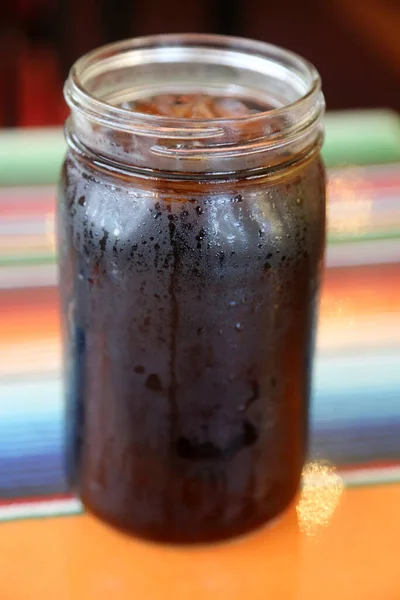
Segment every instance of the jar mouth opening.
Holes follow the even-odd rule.
[[[187,173],[241,172],[287,163],[309,152],[310,148],[321,141],[324,104],[319,75],[310,63],[293,53],[272,45],[243,38],[197,34],[174,34],[131,39],[101,47],[80,58],[72,68],[64,89],[66,100],[72,111],[67,130],[67,141],[76,138],[75,146],[81,145],[100,157],[135,168],[150,168],[160,171]],[[137,99],[148,99],[161,94],[179,94],[184,93],[243,100],[268,109],[245,115],[213,118],[189,118],[132,111]]]
[[[92,51],[78,59],[71,69],[64,91],[66,101],[70,108],[88,114],[92,120],[101,125],[115,123],[117,128],[134,132],[135,127],[167,128],[170,136],[171,129],[178,129],[176,137],[182,137],[182,131],[196,130],[196,135],[202,137],[218,137],[221,130],[243,124],[270,121],[285,117],[289,113],[305,110],[321,92],[321,84],[319,74],[311,63],[292,52],[267,43],[236,37],[201,34],[168,34],[135,38],[106,45]],[[260,110],[253,114],[208,118],[192,118],[147,114],[120,106],[128,99],[146,97],[160,93],[186,93],[192,91],[200,94],[205,88],[211,92],[218,92],[241,99],[246,97],[259,100],[270,106],[267,110]]]

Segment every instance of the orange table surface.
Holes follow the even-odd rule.
[[[0,532],[0,600],[110,600],[221,600],[277,600],[398,600],[400,596],[400,485],[348,488],[342,493],[338,507],[329,522],[305,533],[294,504],[279,521],[248,536],[228,543],[193,547],[177,547],[152,544],[126,536],[108,527],[89,515],[3,523]]]

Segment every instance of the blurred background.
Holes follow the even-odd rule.
[[[99,45],[127,37],[168,32],[205,32],[246,36],[284,46],[306,57],[315,64],[322,76],[329,109],[372,107],[400,108],[400,3],[396,0],[317,0],[274,2],[259,0],[149,0],[139,2],[132,0],[14,0],[9,2],[2,0],[0,10],[0,127],[6,127],[60,124],[66,115],[61,90],[71,64],[82,54]]]
[[[71,513],[80,508],[68,495],[62,468],[62,386],[54,237],[55,187],[65,148],[61,126],[67,114],[61,89],[73,60],[98,45],[132,36],[173,32],[205,32],[246,36],[285,46],[311,60],[321,73],[328,110],[323,154],[328,170],[328,238],[327,265],[322,296],[312,413],[311,459],[326,459],[338,467],[347,484],[400,480],[400,237],[400,3],[396,0],[291,0],[270,2],[263,0],[12,0],[0,0],[0,520],[39,514]]]

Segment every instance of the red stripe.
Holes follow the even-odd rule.
[[[4,197],[4,191],[0,196],[0,216],[5,217],[11,216],[22,217],[24,221],[28,221],[30,216],[37,216],[41,217],[46,214],[54,212],[56,192],[54,191],[53,193],[43,194],[43,197],[30,199],[28,195],[24,198],[16,198],[11,195],[10,197]]]

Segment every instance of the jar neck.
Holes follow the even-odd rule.
[[[324,102],[318,74],[310,64],[296,55],[271,45],[238,38],[202,35],[170,35],[135,39],[103,47],[79,59],[72,69],[65,86],[65,98],[72,112],[66,126],[67,140],[74,150],[95,156],[96,160],[125,168],[168,173],[180,176],[229,174],[274,169],[294,162],[321,143]],[[236,118],[201,119],[174,118],[138,113],[122,107],[128,100],[163,93],[185,93],[189,92],[232,96],[263,103],[272,109]]]

